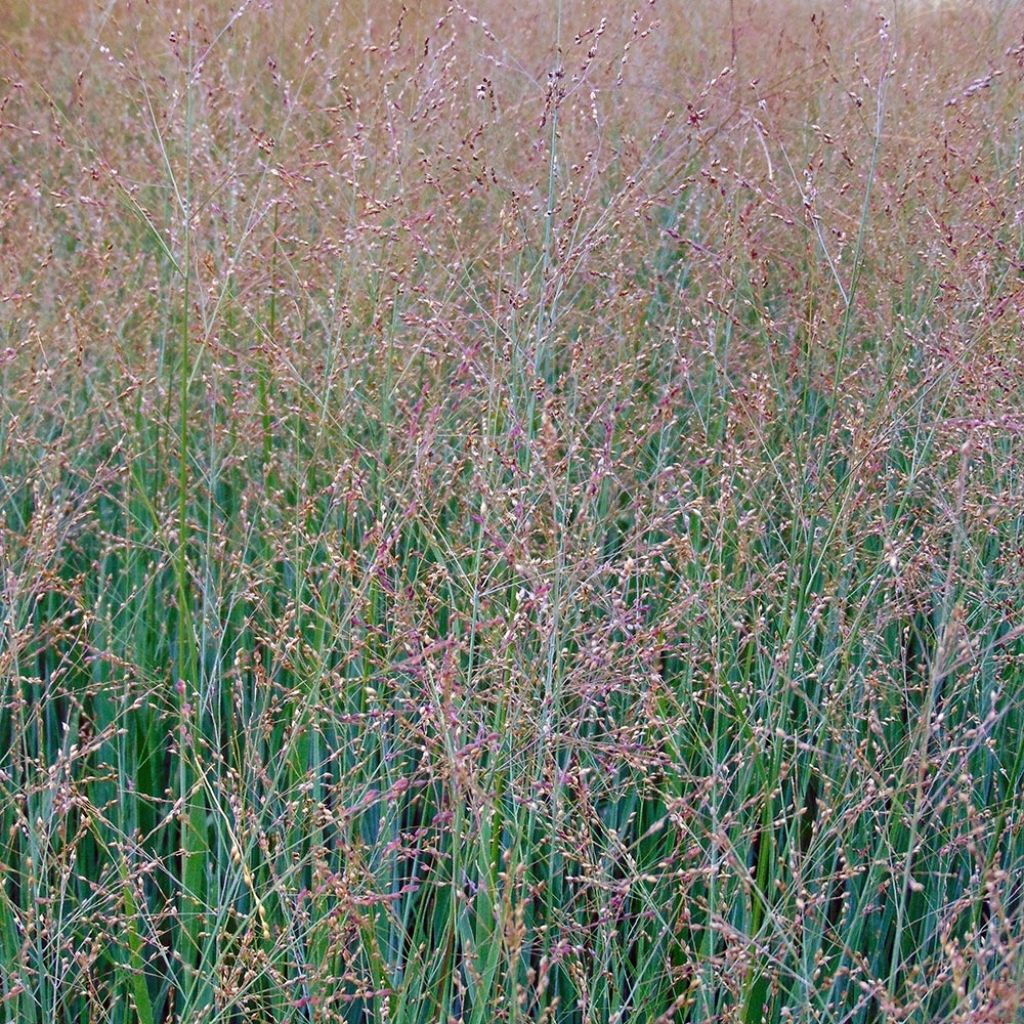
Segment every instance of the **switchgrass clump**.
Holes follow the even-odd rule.
[[[94,2],[8,0],[0,14],[0,1014],[4,1024],[356,1024],[667,1024],[671,1022],[1005,1024],[1024,1019],[1024,411],[1022,401],[1024,15],[1014,3],[757,3],[560,3]]]

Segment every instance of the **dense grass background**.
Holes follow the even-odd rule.
[[[392,3],[7,0],[0,18],[0,1019],[9,1024],[395,1022],[1010,1022],[1024,1019],[1024,487],[1022,390],[1024,14],[1016,3],[813,4],[799,0],[674,3]]]

